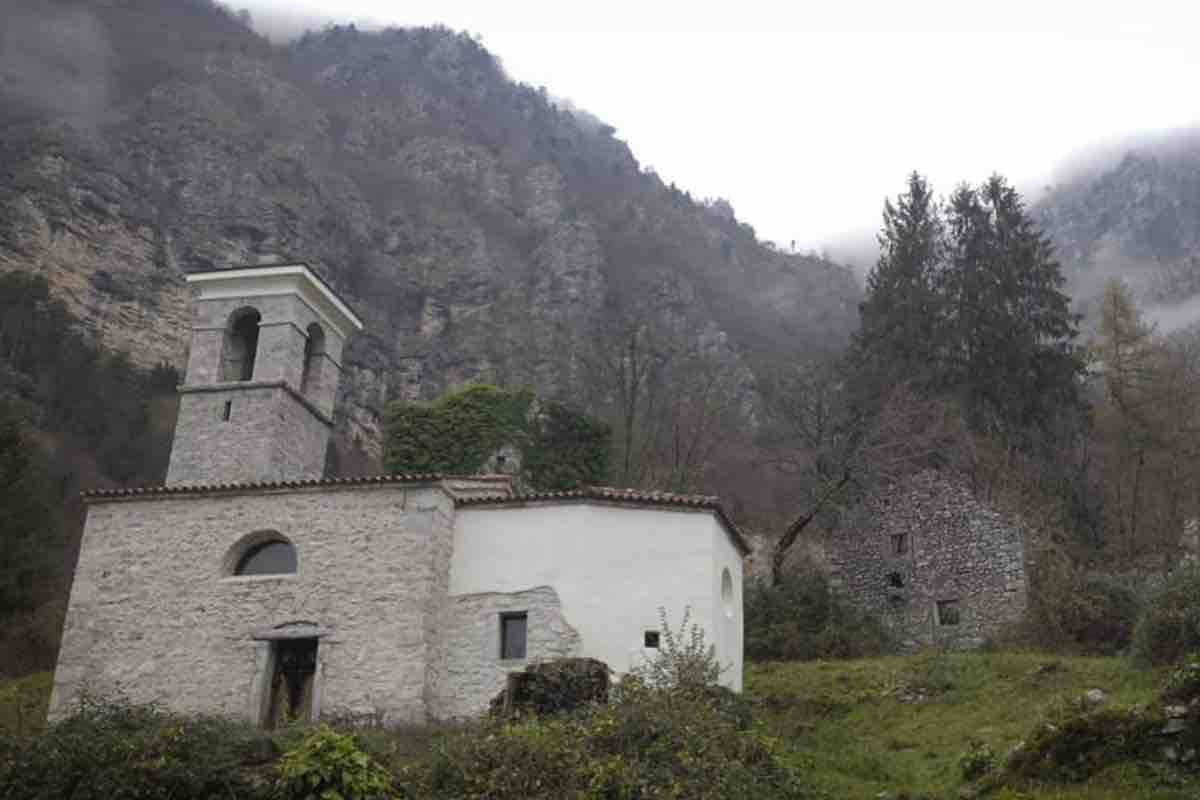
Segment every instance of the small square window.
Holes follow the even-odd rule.
[[[940,626],[956,626],[960,624],[961,613],[960,608],[960,602],[956,600],[937,601],[936,611],[937,613],[937,621]]]
[[[903,577],[900,572],[891,572],[888,576],[888,583],[890,587],[897,588],[903,588],[904,584]]]
[[[645,631],[644,636],[644,647],[650,649],[659,649],[660,645],[660,633],[657,631]]]
[[[908,534],[895,534],[891,536],[892,544],[892,550],[894,555],[904,555],[908,553]]]
[[[500,614],[500,657],[504,660],[510,660],[525,659],[526,652],[527,612],[513,612]]]

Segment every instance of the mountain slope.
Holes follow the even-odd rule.
[[[1144,303],[1177,303],[1200,291],[1200,268],[1195,260],[1200,256],[1200,130],[1182,130],[1148,139],[1132,141],[1111,150],[1080,169],[1070,171],[1040,199],[1033,211],[1056,245],[1058,254],[1080,300],[1085,302],[1096,296],[1105,279],[1121,277],[1134,287]]]
[[[287,258],[306,259],[362,312],[368,328],[348,352],[338,435],[377,454],[382,405],[393,398],[427,398],[471,379],[524,384],[602,412],[604,399],[587,373],[613,317],[642,315],[687,342],[717,342],[723,358],[742,365],[842,343],[855,321],[858,287],[849,271],[819,259],[785,254],[761,243],[725,204],[701,204],[642,169],[613,129],[506,78],[496,59],[470,37],[441,29],[391,30],[376,34],[336,27],[278,48],[250,31],[241,20],[206,0],[29,3],[8,21],[0,50],[0,269],[38,270],[107,347],[127,349],[139,364],[183,363],[187,310],[186,271]]]

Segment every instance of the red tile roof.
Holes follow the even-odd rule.
[[[126,488],[84,492],[81,496],[86,500],[152,496],[191,495],[236,492],[263,491],[285,489],[384,484],[433,483],[449,478],[463,476],[451,476],[438,473],[394,474],[327,479],[312,479],[285,481],[212,484],[191,484]],[[470,476],[476,479],[490,476]]]

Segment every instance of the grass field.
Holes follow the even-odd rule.
[[[958,762],[973,739],[988,745],[1001,757],[1030,733],[1052,703],[1076,699],[1093,687],[1105,691],[1111,704],[1128,705],[1152,702],[1161,676],[1117,658],[1067,658],[1036,654],[976,653],[968,654],[932,654],[851,661],[748,665],[746,691],[754,701],[757,715],[831,798],[921,797],[954,798],[965,785]],[[1122,798],[1200,798],[1200,781],[1180,779],[1173,771],[1152,764],[1119,764],[1080,784],[1038,784],[1008,788],[992,796],[1004,798]]]
[[[52,684],[52,672],[41,672],[13,680],[0,680],[0,735],[24,735],[35,734],[44,728],[46,711]]]
[[[1162,675],[1116,658],[1069,658],[1041,654],[973,653],[924,655],[832,662],[747,664],[745,693],[753,705],[755,717],[781,745],[787,758],[804,770],[826,797],[847,800],[889,798],[960,798],[969,784],[963,780],[959,760],[974,740],[985,744],[1001,757],[1030,733],[1053,705],[1076,699],[1092,688],[1102,689],[1113,706],[1153,703]],[[1084,783],[1013,784],[987,796],[1001,800],[1140,800],[1180,800],[1200,797],[1200,778],[1184,776],[1158,763],[1119,763],[1097,773]],[[33,733],[41,728],[51,683],[50,673],[40,673],[14,681],[0,682],[0,734]],[[405,735],[379,733],[373,735],[396,738],[388,750],[410,751],[429,747],[438,735],[414,736],[412,731]]]

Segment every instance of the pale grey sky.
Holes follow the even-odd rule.
[[[475,0],[229,0],[260,18],[273,14],[360,23],[414,25],[438,23],[477,34],[515,78],[569,99],[614,126],[643,165],[698,197],[725,197],[762,238],[816,248],[877,228],[883,198],[901,191],[908,171],[923,171],[943,194],[961,180],[976,182],[999,170],[1032,195],[1067,156],[1134,133],[1159,131],[1200,121],[1195,99],[1200,80],[1200,48],[1193,43],[1200,23],[1200,2],[1060,2],[1056,0],[989,2],[686,2],[486,2]]]

